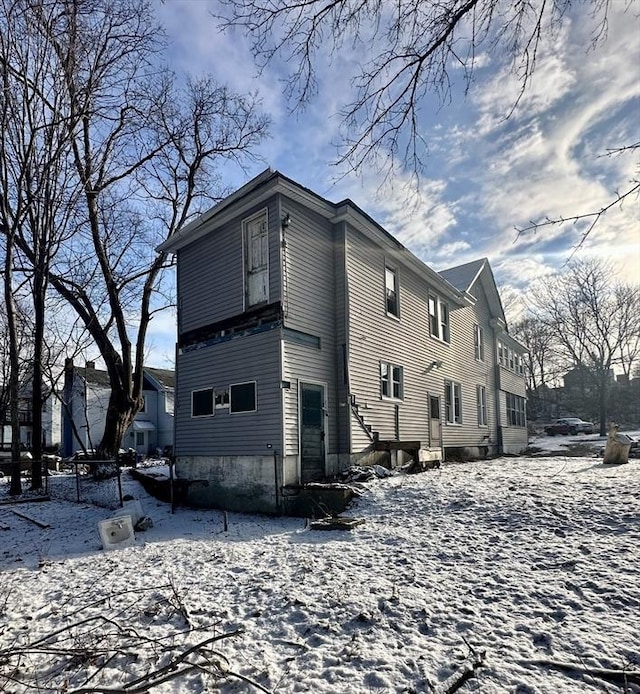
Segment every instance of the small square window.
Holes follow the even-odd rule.
[[[192,417],[210,416],[214,414],[214,392],[212,388],[192,391]]]
[[[230,413],[243,413],[257,411],[256,388],[256,381],[237,384],[232,384],[229,389],[230,399]]]

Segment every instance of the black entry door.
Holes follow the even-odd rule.
[[[301,410],[301,431],[300,436],[301,458],[301,482],[304,484],[309,482],[322,480],[325,476],[325,472],[324,387],[319,385],[302,383],[300,388]]]

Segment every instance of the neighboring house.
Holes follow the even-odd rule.
[[[65,382],[63,394],[63,455],[67,456],[80,449],[93,449],[98,445],[104,432],[106,412],[110,394],[110,383],[107,371],[96,369],[94,362],[87,362],[84,367],[75,366],[69,358],[65,365]],[[135,449],[138,453],[144,455],[173,446],[174,371],[144,367],[143,391],[144,405],[123,437],[122,447]]]
[[[175,457],[177,477],[193,481],[188,496],[193,503],[252,511],[278,511],[292,487],[326,478],[356,463],[399,463],[411,457],[420,461],[441,460],[444,454],[488,454],[521,451],[527,444],[522,353],[525,349],[508,335],[504,315],[488,261],[482,260],[438,275],[348,199],[335,205],[277,172],[267,170],[162,244],[159,249],[177,254],[178,306],[178,336]]]
[[[43,400],[42,413],[42,439],[43,447],[48,450],[57,448],[61,442],[61,407],[59,398],[54,394],[50,394]],[[19,400],[19,412],[18,410],[21,448],[31,449],[33,444],[33,428],[31,392],[31,385],[22,389]],[[3,396],[2,401],[3,405],[0,415],[2,422],[0,432],[0,449],[9,450],[11,445],[11,427],[9,407]]]

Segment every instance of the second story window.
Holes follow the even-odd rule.
[[[380,362],[380,384],[381,396],[385,398],[403,399],[403,367],[386,362]]]
[[[385,286],[386,308],[387,315],[388,314],[399,318],[398,276],[397,278],[397,271],[389,267],[385,267]]]
[[[449,313],[447,305],[442,299],[434,295],[430,295],[428,300],[429,306],[429,310],[430,332],[432,336],[437,338],[446,342],[450,342]]]
[[[269,298],[268,287],[268,255],[269,251],[267,215],[266,211],[243,222],[244,237],[245,287],[245,309],[255,305],[268,302]]]
[[[483,328],[478,325],[474,325],[474,339],[475,359],[479,361],[484,361],[484,339]]]

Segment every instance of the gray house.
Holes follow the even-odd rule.
[[[446,453],[483,454],[520,451],[527,443],[521,346],[508,335],[504,314],[487,259],[439,274],[423,263],[349,199],[335,205],[275,171],[267,170],[165,242],[159,249],[177,254],[178,330],[175,451],[177,476],[198,483],[190,485],[191,502],[242,510],[274,511],[287,490],[330,476],[355,463],[399,463],[411,457],[424,462],[441,459]]]
[[[88,362],[83,366],[74,365],[72,360],[68,359],[65,365],[62,416],[62,455],[67,456],[80,449],[94,449],[100,441],[104,432],[106,412],[110,394],[110,383],[107,370],[95,369],[95,362]],[[174,371],[145,367],[143,381],[143,407],[123,437],[122,447],[134,449],[143,456],[158,449],[171,448],[173,444],[174,404]]]

